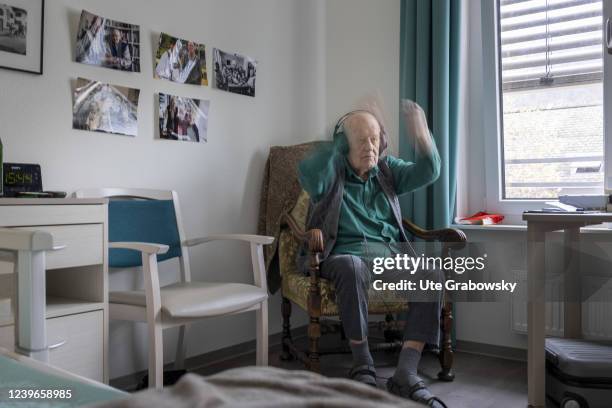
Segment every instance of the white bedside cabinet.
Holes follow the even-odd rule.
[[[0,227],[47,231],[53,235],[55,245],[63,248],[46,254],[47,332],[49,350],[49,363],[82,376],[108,383],[108,358],[107,245],[107,199],[15,199],[5,198],[0,200]],[[10,349],[14,348],[14,323],[10,303],[5,300],[12,296],[14,278],[13,265],[0,262],[0,346]]]

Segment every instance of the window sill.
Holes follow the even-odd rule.
[[[462,230],[467,230],[490,231],[527,231],[527,224],[498,224],[480,225],[458,224],[452,224],[451,227]]]
[[[467,225],[453,224],[449,227],[462,230],[471,231],[493,231],[516,232],[527,232],[527,224],[503,224],[481,225]],[[612,222],[609,228],[604,225],[584,227],[580,229],[582,233],[597,234],[612,234]]]

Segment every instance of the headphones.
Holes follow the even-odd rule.
[[[345,114],[339,119],[334,128],[333,137],[333,141],[335,145],[342,154],[347,154],[349,150],[348,141],[343,126],[348,117],[356,113],[369,113],[375,118],[379,125],[380,130],[379,141],[379,155],[381,155],[386,149],[388,145],[386,135],[386,131],[383,125],[373,113],[367,110],[360,109],[358,110],[354,110]]]

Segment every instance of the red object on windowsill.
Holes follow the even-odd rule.
[[[466,225],[466,224],[477,225],[488,225],[497,224],[501,222],[504,218],[504,216],[500,214],[490,214],[486,212],[481,211],[474,214],[468,217],[464,218],[457,218],[456,220],[457,224],[461,224]]]

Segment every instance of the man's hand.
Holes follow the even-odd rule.
[[[404,99],[401,101],[402,107],[402,113],[404,117],[407,132],[406,136],[411,143],[413,140],[417,154],[427,155],[431,155],[433,146],[433,142],[431,136],[423,109],[416,103],[408,99]]]

